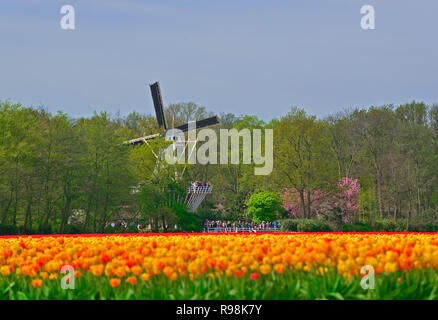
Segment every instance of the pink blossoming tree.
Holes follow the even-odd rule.
[[[359,206],[358,202],[359,198],[360,186],[357,179],[345,177],[338,182],[333,191],[329,192],[324,192],[320,190],[313,191],[310,196],[311,204],[310,217],[314,217],[317,215],[321,215],[326,216],[333,213],[345,223],[350,223],[358,220],[359,214]],[[283,207],[288,213],[291,218],[301,218],[301,203],[298,192],[288,188],[285,188],[281,193],[281,197],[283,200]],[[307,196],[305,193],[305,200],[307,204]]]

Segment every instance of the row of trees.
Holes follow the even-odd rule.
[[[228,194],[225,206],[232,215],[249,213],[246,207],[251,194],[268,190],[279,192],[283,199],[283,206],[290,216],[297,218],[312,218],[318,215],[329,216],[335,214],[342,221],[350,223],[363,222],[372,224],[378,220],[390,219],[394,221],[405,220],[407,229],[410,224],[429,224],[435,222],[438,218],[438,105],[429,106],[423,103],[413,102],[395,107],[391,105],[344,111],[323,119],[318,119],[301,109],[294,108],[285,116],[265,123],[254,117],[247,116],[232,125],[237,128],[272,128],[274,132],[274,169],[272,174],[265,177],[252,175],[252,169],[244,165],[211,169],[213,176],[216,169],[223,194]]]
[[[53,231],[64,232],[68,219],[74,210],[83,210],[85,217],[82,231],[101,231],[111,212],[130,201],[130,188],[135,180],[128,169],[128,153],[122,143],[127,135],[126,128],[119,126],[110,120],[105,112],[88,119],[71,120],[66,114],[60,113],[52,115],[41,109],[24,108],[19,105],[3,103],[0,110],[0,223],[4,225],[20,226],[26,233],[35,230],[42,232]]]
[[[104,232],[108,223],[115,220],[133,221],[145,224],[151,223],[154,230],[178,223],[183,228],[194,229],[201,224],[187,213],[181,202],[169,202],[167,197],[163,197],[163,191],[169,192],[169,186],[176,186],[175,168],[166,165],[155,158],[161,149],[169,144],[161,139],[155,139],[147,145],[133,147],[124,143],[128,139],[158,132],[155,116],[132,113],[126,117],[112,116],[105,112],[96,113],[90,118],[71,119],[67,114],[60,112],[53,115],[42,108],[26,108],[18,104],[3,101],[0,105],[0,229],[0,233],[31,232],[43,233],[58,232]],[[211,115],[205,109],[192,103],[183,103],[169,106],[166,111],[170,123],[178,125],[189,119],[197,119]],[[185,183],[180,183],[179,190]]]
[[[236,116],[232,114],[220,114],[220,128],[251,129],[274,129],[274,169],[270,176],[254,176],[254,164],[226,164],[189,165],[185,168],[167,165],[155,157],[167,143],[160,138],[140,147],[127,146],[123,142],[129,139],[158,132],[155,117],[134,112],[125,117],[113,116],[103,112],[88,118],[73,119],[61,112],[53,115],[44,110],[3,102],[0,106],[0,225],[17,226],[25,232],[65,232],[70,218],[79,212],[82,216],[81,232],[102,232],[108,222],[118,217],[127,215],[152,222],[155,227],[161,219],[163,226],[181,220],[193,226],[193,221],[178,208],[164,209],[165,199],[148,202],[159,191],[169,190],[169,186],[182,185],[190,181],[210,181],[215,191],[204,201],[197,214],[199,218],[226,219],[253,218],[247,204],[252,194],[264,191],[276,192],[281,196],[286,214],[298,218],[311,218],[321,213],[337,213],[350,222],[371,222],[383,218],[395,220],[406,219],[407,223],[429,223],[438,219],[438,107],[415,102],[395,107],[390,105],[345,111],[321,120],[297,108],[292,108],[288,114],[267,123],[254,116]],[[192,103],[182,103],[168,106],[165,111],[168,122],[176,126],[191,120],[197,120],[213,115],[204,108]],[[356,186],[346,191],[345,181],[354,182]],[[351,199],[346,194],[354,189],[356,193]],[[141,185],[139,193],[132,191]]]
[[[298,206],[301,210],[301,218],[309,218],[321,209],[321,194],[328,200],[340,183],[353,179],[358,181],[356,187],[346,188],[352,192],[361,190],[356,203],[349,203],[350,209],[338,204],[339,214],[351,214],[350,221],[372,222],[379,219],[391,219],[395,221],[401,218],[406,219],[407,227],[413,218],[416,223],[429,223],[435,221],[438,215],[438,105],[430,107],[423,103],[413,102],[395,107],[388,105],[344,112],[319,120],[299,109],[294,109],[287,115],[272,123],[275,131],[274,154],[275,152],[273,181],[281,188],[287,187],[289,192],[296,192],[299,196]],[[331,201],[322,201],[326,204]]]

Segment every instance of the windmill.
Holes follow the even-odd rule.
[[[149,146],[148,141],[161,136],[166,137],[170,137],[176,147],[183,148],[183,150],[187,149],[190,141],[193,149],[187,151],[190,153],[194,152],[197,140],[193,141],[187,140],[183,142],[179,140],[177,136],[172,135],[172,130],[177,129],[185,133],[194,128],[194,130],[203,128],[215,125],[219,123],[217,116],[212,117],[190,123],[183,124],[174,128],[168,128],[168,127],[164,112],[164,107],[159,82],[154,83],[149,85],[154,105],[157,122],[160,129],[164,129],[164,133],[158,133],[129,140],[124,143],[134,145],[145,144]],[[194,212],[206,197],[206,195],[212,192],[213,187],[204,183],[198,183],[194,182],[188,189],[184,201],[190,212]],[[159,156],[151,148],[151,151],[157,160],[159,160]],[[175,174],[178,178],[177,172],[175,170]],[[185,167],[184,166],[183,172],[184,174]],[[178,176],[182,178],[182,174]]]

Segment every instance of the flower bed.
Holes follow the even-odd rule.
[[[347,298],[360,299],[429,298],[436,299],[438,267],[438,234],[416,233],[278,233],[270,234],[155,234],[48,236],[0,237],[0,298],[5,299],[318,299],[323,298],[334,299]],[[366,265],[373,267],[375,272],[375,289],[364,289],[361,285],[361,268]],[[61,268],[66,265],[72,266],[74,270],[74,289],[62,289],[61,279],[69,275],[61,273]]]

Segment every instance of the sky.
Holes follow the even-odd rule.
[[[165,105],[181,102],[194,102],[218,114],[231,112],[237,115],[252,114],[266,120],[284,115],[294,106],[304,108],[308,113],[323,117],[346,109],[391,104],[397,105],[415,100],[438,104],[438,18],[438,0],[330,0],[271,1],[249,0],[142,0],[0,0],[0,99],[35,107],[43,106],[51,112],[61,110],[74,117],[91,117],[94,111],[106,110],[113,114],[126,115],[133,111],[152,114],[154,110],[148,84],[159,81]],[[72,5],[75,10],[75,30],[63,30],[60,25],[62,5]],[[363,16],[360,12],[362,5],[372,5],[375,10],[375,30],[363,30],[360,23]]]

